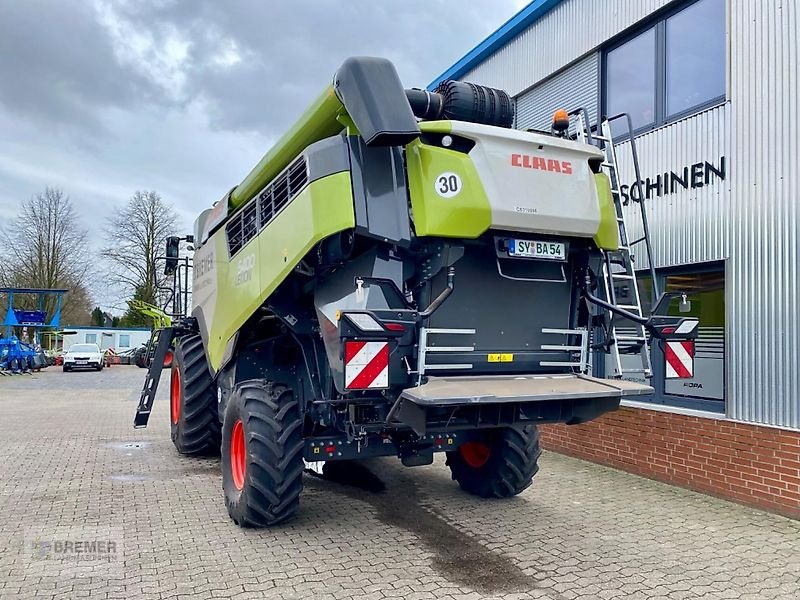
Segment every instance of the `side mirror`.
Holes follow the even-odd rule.
[[[180,237],[174,236],[170,236],[166,238],[166,247],[165,254],[166,258],[164,270],[164,275],[168,276],[173,275],[176,271],[178,266],[178,262]]]
[[[679,311],[682,313],[686,313],[691,312],[691,301],[688,300],[685,293],[681,295],[681,300],[679,306]]]

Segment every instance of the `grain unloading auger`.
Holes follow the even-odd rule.
[[[540,455],[538,423],[581,423],[616,408],[622,398],[651,392],[650,386],[590,376],[594,331],[608,312],[642,324],[655,336],[692,337],[697,322],[684,317],[641,317],[595,295],[606,255],[620,248],[618,220],[608,177],[601,172],[604,156],[598,148],[557,135],[512,130],[513,104],[505,92],[461,82],[445,82],[435,93],[404,89],[390,61],[374,58],[350,58],[336,73],[334,81],[244,180],[196,221],[192,316],[162,331],[136,417],[136,426],[146,425],[165,354],[175,346],[170,382],[172,440],[185,455],[221,452],[226,506],[239,525],[260,526],[281,522],[296,513],[305,463],[394,455],[410,466],[431,463],[434,452],[447,452],[447,463],[462,489],[486,498],[516,495],[530,484]]]

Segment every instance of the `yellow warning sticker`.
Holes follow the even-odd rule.
[[[488,356],[488,362],[492,363],[501,362],[513,362],[514,358],[513,353],[489,353]]]

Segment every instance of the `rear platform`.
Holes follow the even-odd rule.
[[[587,421],[617,408],[623,397],[635,397],[652,393],[652,387],[629,381],[602,379],[580,374],[557,374],[559,375],[429,377],[427,383],[402,391],[387,420],[389,424],[410,426],[417,434],[423,435],[428,429],[463,429],[486,428],[532,423],[563,422],[575,424]]]

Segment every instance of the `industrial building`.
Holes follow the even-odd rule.
[[[66,350],[73,344],[82,343],[95,343],[102,349],[112,348],[118,352],[141,346],[149,341],[151,333],[150,328],[119,328],[88,326],[68,326],[64,328],[66,332],[63,336],[62,348]]]
[[[800,84],[798,80],[800,15],[797,3],[778,0],[534,0],[432,82],[431,90],[442,80],[459,79],[505,89],[516,99],[516,128],[549,130],[554,110],[584,108],[595,125],[603,115],[630,113],[641,167],[642,192],[650,220],[653,258],[659,290],[686,290],[701,327],[696,347],[694,378],[666,379],[663,350],[651,343],[655,394],[646,402],[628,403],[620,410],[583,426],[548,426],[544,439],[550,448],[655,478],[800,517],[800,319],[797,313],[799,244]],[[617,130],[623,196],[638,199],[625,133]],[[647,262],[638,260],[639,284],[644,304],[653,295]]]

